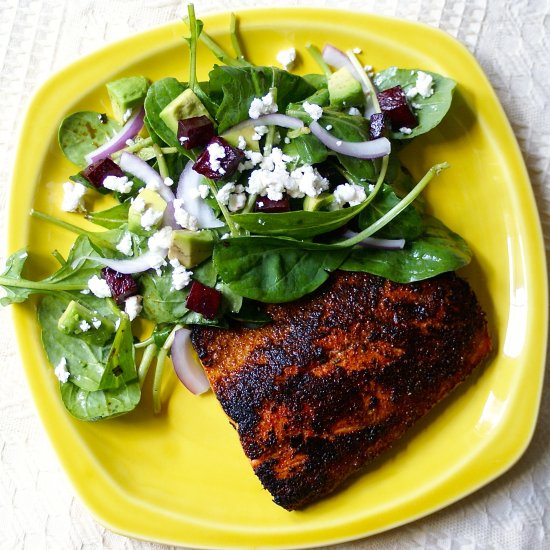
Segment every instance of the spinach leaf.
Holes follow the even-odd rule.
[[[359,248],[354,248],[351,254],[339,268],[343,270],[365,272],[381,276],[397,282],[406,283],[430,278],[444,272],[454,271],[468,264],[472,255],[466,242],[457,234],[453,232],[437,219],[427,215],[424,220],[424,233],[417,239],[407,242],[404,249],[390,251]]]
[[[153,131],[153,141],[155,141],[155,136],[159,137],[167,144],[178,149],[181,152],[185,154],[185,150],[182,147],[173,131],[168,127],[160,117],[160,113],[169,103],[183,92],[188,87],[174,78],[168,77],[155,82],[150,87],[147,93],[144,104],[147,121],[147,123]]]
[[[452,101],[452,96],[457,83],[453,80],[429,71],[421,71],[433,76],[433,94],[425,98],[420,95],[411,98],[411,103],[419,124],[414,128],[410,134],[404,134],[398,131],[390,133],[393,139],[410,139],[427,132],[437,126],[448,111]],[[391,67],[376,74],[374,78],[374,84],[381,91],[400,85],[406,93],[415,85],[417,77],[417,70],[403,69]]]
[[[244,67],[222,66],[216,65],[210,73],[210,92],[213,99],[221,102],[216,115],[219,126],[218,133],[222,133],[227,129],[244,120],[249,118],[248,111],[253,99],[257,96],[254,86],[254,77],[259,84],[262,96],[267,94],[272,87],[277,87],[277,103],[279,112],[283,112],[289,103],[303,100],[315,92],[315,88],[301,77],[273,67],[242,66]]]
[[[26,301],[33,292],[30,288],[24,287],[18,287],[10,286],[10,282],[22,280],[21,274],[25,263],[28,257],[27,249],[20,249],[8,257],[5,269],[0,276],[0,285],[6,294],[0,300],[0,305],[5,306],[15,303],[20,303]]]
[[[94,224],[99,225],[108,229],[119,229],[128,222],[128,215],[130,204],[130,202],[124,202],[108,209],[101,211],[88,213],[85,217]]]
[[[165,323],[174,323],[181,322],[188,311],[185,304],[188,293],[186,289],[178,290],[172,289],[172,270],[166,268],[160,276],[154,272],[148,272],[141,276],[139,280],[140,291],[143,298],[142,303],[143,307],[142,316],[158,324]]]
[[[235,214],[231,216],[232,220],[242,228],[259,235],[282,236],[304,239],[332,231],[341,227],[354,217],[363,209],[365,205],[361,204],[348,208],[331,211],[307,211],[301,210],[270,214],[255,213]]]
[[[114,119],[107,119],[99,113],[91,111],[82,111],[67,116],[62,122],[58,131],[58,140],[62,151],[68,160],[81,167],[87,166],[85,156],[109,140],[116,133],[120,130],[120,126]]]
[[[222,280],[233,291],[241,296],[262,302],[277,303],[292,301],[313,291],[327,279],[329,272],[337,269],[349,253],[349,249],[331,250],[304,250],[300,242],[287,239],[263,237],[237,237],[217,244],[214,249],[213,260]]]
[[[214,287],[217,281],[217,272],[213,262],[211,258],[206,260],[199,265],[193,268],[193,279],[198,281],[204,285],[210,287]]]
[[[68,411],[78,419],[88,421],[95,421],[124,414],[134,409],[139,403],[141,396],[141,388],[138,380],[136,379],[115,389],[110,390],[88,391],[78,387],[69,381],[61,384],[61,396],[64,404]]]
[[[311,134],[303,134],[291,140],[290,143],[285,145],[283,149],[283,152],[288,155],[296,158],[299,160],[292,166],[295,167],[299,165],[308,164],[312,165],[324,162],[328,156],[328,149],[322,144],[318,138]]]
[[[421,214],[414,206],[410,205],[407,208],[375,234],[376,237],[394,239],[402,238],[409,239],[414,239],[422,233],[423,227]],[[398,204],[401,200],[394,192],[390,186],[384,184],[370,204],[359,214],[358,219],[359,230],[362,230],[368,227]]]

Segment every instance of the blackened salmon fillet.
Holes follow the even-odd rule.
[[[192,331],[192,343],[200,358],[216,396],[238,433],[243,449],[260,481],[273,497],[275,503],[289,510],[299,509],[334,490],[344,479],[387,449],[470,373],[492,349],[485,316],[468,282],[451,273],[416,283],[402,284],[364,273],[335,272],[317,292],[292,303],[264,306],[273,322],[259,328],[222,329],[196,326]]]

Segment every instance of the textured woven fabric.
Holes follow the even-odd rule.
[[[550,250],[550,93],[550,5],[548,0],[401,0],[365,0],[319,1],[295,0],[277,5],[333,7],[396,16],[442,28],[472,50],[493,84],[516,133],[531,178],[545,234],[546,251]],[[18,359],[7,311],[0,311],[0,550],[9,549],[156,549],[168,547],[118,536],[97,524],[77,498],[59,466],[35,412]],[[0,0],[0,206],[0,233],[5,235],[9,169],[13,159],[14,135],[31,94],[48,75],[77,58],[115,40],[180,17],[186,8],[181,0]],[[426,518],[382,534],[337,547],[343,549],[475,549],[536,550],[550,547],[550,382],[546,381],[539,421],[532,442],[524,456],[509,472],[473,495]],[[255,0],[196,0],[197,13],[259,6]]]

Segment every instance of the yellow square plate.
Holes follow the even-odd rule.
[[[407,22],[348,12],[298,9],[242,11],[241,30],[247,52],[255,63],[273,64],[278,50],[295,45],[301,57],[298,72],[317,71],[303,48],[309,41],[322,46],[327,40],[343,49],[361,47],[361,60],[379,69],[393,65],[431,70],[451,77],[460,83],[448,118],[431,134],[415,141],[405,152],[406,163],[418,178],[433,163],[447,161],[453,166],[432,183],[427,194],[434,213],[469,241],[476,258],[461,274],[472,283],[487,313],[496,350],[490,361],[395,446],[339,492],[301,512],[289,513],[274,505],[253,474],[241,450],[237,438],[212,394],[195,398],[171,377],[162,391],[169,400],[163,414],[155,417],[147,400],[132,414],[106,422],[86,423],[73,420],[61,403],[57,381],[42,350],[34,302],[12,307],[21,354],[38,411],[60,459],[78,494],[101,523],[120,533],[140,538],[194,547],[221,548],[292,548],[320,545],[363,537],[418,518],[461,498],[498,476],[518,459],[529,442],[536,419],[543,373],[547,319],[547,296],[545,266],[540,226],[528,178],[515,140],[495,94],[474,58],[458,43],[440,31]],[[91,108],[101,112],[110,109],[104,83],[123,75],[144,74],[154,80],[170,75],[186,81],[188,55],[182,37],[188,32],[182,23],[174,23],[107,47],[56,74],[36,93],[23,127],[13,178],[8,245],[10,252],[28,245],[31,258],[27,276],[42,277],[55,269],[51,249],[68,250],[73,236],[27,216],[31,206],[74,222],[77,216],[60,212],[61,183],[77,170],[61,155],[56,142],[56,128],[65,114]],[[206,30],[228,49],[228,13],[204,17]],[[199,55],[200,77],[205,77],[215,60],[201,45]]]

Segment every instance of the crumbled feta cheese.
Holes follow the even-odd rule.
[[[142,306],[141,304],[142,300],[142,296],[138,295],[129,297],[125,301],[125,312],[128,316],[131,321],[135,319],[142,311]]]
[[[183,199],[173,199],[174,216],[176,221],[179,225],[185,229],[188,229],[192,231],[198,231],[198,221],[196,217],[192,215],[183,207],[184,201]]]
[[[146,184],[146,189],[148,189],[154,191],[159,191],[159,190],[161,186],[161,182],[156,178],[151,178]]]
[[[422,71],[417,71],[416,81],[413,87],[407,91],[407,97],[411,98],[419,95],[425,98],[429,97],[434,94],[433,87],[433,77],[430,75]]]
[[[334,191],[334,196],[336,203],[342,206],[347,203],[351,206],[358,205],[366,199],[366,194],[364,189],[362,186],[345,183],[345,184],[338,185]]]
[[[128,108],[124,113],[122,117],[122,119],[123,123],[127,122],[130,118],[132,115],[132,109]]]
[[[293,66],[296,59],[296,51],[294,47],[290,47],[290,48],[282,50],[277,53],[276,60],[283,66],[285,70],[289,71]]]
[[[170,246],[172,231],[172,227],[166,226],[149,237],[147,243],[148,243],[148,247],[151,252],[161,254],[165,257]]]
[[[251,140],[258,141],[260,140],[262,136],[266,134],[268,131],[268,127],[264,125],[254,127],[255,133],[251,136]]]
[[[289,144],[291,141],[289,137],[285,137],[284,140],[284,142],[285,144]]]
[[[355,107],[351,107],[348,112],[349,115],[356,116],[361,116],[362,114],[359,109]]]
[[[83,198],[86,193],[87,189],[85,186],[77,182],[66,181],[63,185],[63,190],[64,194],[61,207],[62,211],[70,212],[83,211],[84,207]]]
[[[238,139],[237,148],[242,149],[240,150],[245,150],[247,145],[246,139],[241,135],[239,135]]]
[[[336,146],[340,147],[342,145],[342,141],[341,140],[337,140],[335,144],[336,144]]]
[[[182,145],[187,141],[189,140],[189,137],[185,136],[181,136],[180,138],[179,136],[179,140]]]
[[[322,192],[328,189],[329,185],[328,180],[321,176],[317,170],[310,165],[304,165],[291,172],[290,176],[294,185],[287,185],[287,191],[290,196],[294,198],[301,198],[305,196],[316,197]]]
[[[172,178],[168,177],[164,178],[164,184],[170,187],[174,184],[174,180]]]
[[[79,322],[79,327],[82,332],[86,332],[90,330],[91,326],[86,320],[81,320],[80,324]]]
[[[321,106],[304,101],[303,106],[304,109],[307,114],[315,121],[319,120],[323,114],[323,110]]]
[[[127,256],[133,256],[132,240],[131,233],[125,232],[123,236],[119,242],[116,246],[116,249]]]
[[[210,189],[208,185],[204,184],[200,184],[197,189],[200,197],[205,200],[208,196],[210,192]]]
[[[412,104],[411,102],[411,106],[415,109],[422,109],[422,105],[418,103],[413,102]]]
[[[68,381],[70,374],[67,368],[67,362],[65,357],[62,357],[57,365],[54,370],[54,373],[60,382],[65,383]]]
[[[264,97],[260,98],[255,98],[253,99],[249,109],[249,114],[250,118],[255,119],[262,115],[274,113],[278,111],[278,107],[274,100],[272,93],[268,92]]]
[[[125,144],[129,147],[131,147],[135,145],[135,141],[134,140],[130,138],[125,141]]]
[[[88,289],[84,289],[80,291],[81,294],[86,295],[90,294],[90,290]]]
[[[180,290],[189,285],[191,281],[192,271],[188,271],[184,266],[180,265],[179,261],[176,259],[170,262],[173,268],[172,277],[172,285],[171,290]]]
[[[157,224],[163,216],[163,212],[157,210],[153,208],[147,208],[141,217],[141,221],[140,222],[142,227],[147,231],[151,230],[153,226]]]
[[[334,127],[330,124],[328,125],[324,128],[328,131],[329,131]]]
[[[144,199],[141,197],[137,197],[131,200],[131,202],[132,206],[135,211],[139,213],[143,213],[145,210],[146,205]]]
[[[221,175],[225,174],[225,171],[221,165],[220,161],[226,157],[226,152],[224,147],[216,142],[214,142],[208,145],[207,150],[209,155],[209,159],[210,167],[216,172]]]
[[[403,127],[399,128],[399,131],[404,134],[410,134],[412,133],[412,129],[407,127]]]
[[[216,198],[219,203],[223,205],[227,205],[228,204],[231,193],[234,191],[235,187],[234,183],[230,182],[222,187],[216,194]]]
[[[100,298],[104,298],[111,297],[111,291],[106,281],[94,274],[88,281],[88,285],[89,289],[96,297]]]
[[[121,193],[129,193],[132,189],[133,183],[131,180],[129,181],[127,176],[116,176],[110,175],[105,177],[102,183],[105,188]]]
[[[98,319],[94,317],[91,321],[92,321],[92,325],[95,329],[99,329],[101,326],[102,322]]]
[[[230,234],[228,233],[224,233],[220,238],[221,240],[225,240],[229,238],[230,236]]]
[[[228,203],[228,207],[229,211],[234,212],[240,210],[245,207],[246,201],[246,197],[245,193],[231,193],[229,197]]]
[[[357,55],[362,53],[362,49],[358,47],[354,47],[356,48],[353,48],[352,52]]]
[[[120,318],[117,318],[115,322],[115,329],[118,330],[121,321]]]

